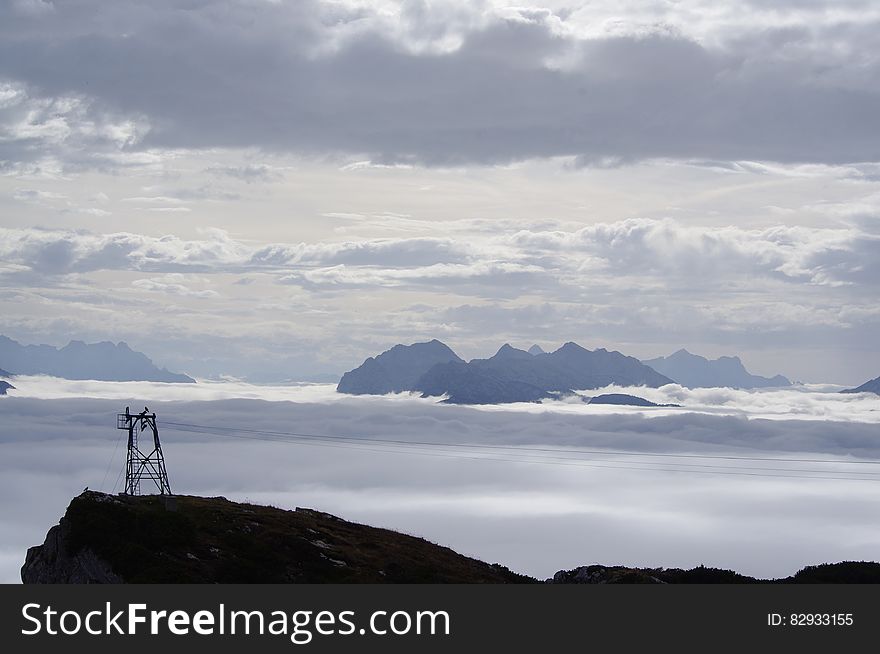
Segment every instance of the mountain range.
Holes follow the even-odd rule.
[[[860,386],[850,389],[846,389],[840,392],[849,394],[854,393],[871,392],[880,395],[880,377],[868,381]]]
[[[532,353],[504,344],[493,357],[465,362],[446,345],[435,339],[427,343],[419,343],[408,346],[398,345],[374,358],[368,358],[361,366],[344,374],[337,388],[338,392],[354,394],[380,394],[390,392],[414,391],[426,396],[447,396],[445,402],[463,404],[490,404],[516,402],[531,402],[572,393],[577,390],[601,388],[610,385],[659,387],[673,381],[633,358],[600,348],[592,352],[570,341],[549,354],[533,345]]]
[[[791,386],[790,380],[780,374],[770,378],[754,375],[748,372],[738,357],[725,356],[712,360],[691,353],[683,348],[667,357],[661,357],[641,361],[646,365],[674,380],[681,385],[689,388],[724,387],[747,389]]]
[[[144,354],[133,350],[125,343],[102,342],[89,344],[76,340],[61,348],[45,345],[23,345],[5,336],[0,335],[0,363],[9,370],[12,375],[47,375],[74,380],[179,382],[194,383],[194,379],[186,375],[174,373],[158,367]]]

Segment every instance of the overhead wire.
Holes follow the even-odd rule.
[[[322,447],[333,447],[382,453],[411,454],[449,458],[613,469],[759,477],[862,481],[880,481],[878,477],[859,477],[850,475],[878,475],[880,472],[861,470],[843,470],[755,467],[669,461],[670,458],[717,460],[733,460],[825,464],[880,464],[880,461],[870,460],[855,461],[826,459],[657,453],[531,447],[527,446],[437,442],[277,431],[168,421],[163,421],[162,425],[178,431],[251,440],[291,443]],[[663,459],[663,461],[619,461],[553,456],[553,454],[571,454],[580,456],[611,455]],[[460,450],[494,451],[500,454],[467,455]],[[678,467],[657,467],[661,465]]]

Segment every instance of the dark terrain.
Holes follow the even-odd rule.
[[[537,579],[513,572],[501,565],[484,563],[423,539],[389,530],[357,524],[311,509],[282,510],[278,508],[231,502],[223,498],[143,496],[117,496],[87,491],[72,500],[60,523],[49,530],[44,544],[29,549],[21,573],[23,583],[543,583]],[[592,565],[556,573],[549,583],[880,583],[880,564],[871,562],[843,562],[804,568],[793,576],[778,580],[760,580],[731,571],[700,566],[691,570]]]

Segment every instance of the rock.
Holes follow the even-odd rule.
[[[109,584],[122,583],[123,579],[114,573],[109,563],[102,559],[90,548],[83,548],[71,553],[68,546],[70,533],[69,522],[62,518],[58,525],[54,526],[48,531],[44,544],[32,547],[27,550],[25,562],[21,569],[22,583],[33,584],[64,583],[69,584]]]

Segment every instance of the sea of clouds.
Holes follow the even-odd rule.
[[[543,578],[562,568],[591,563],[689,567],[702,563],[767,577],[788,575],[806,564],[847,559],[878,559],[880,529],[875,519],[880,483],[880,441],[877,424],[880,397],[838,394],[832,386],[753,391],[718,389],[606,389],[684,405],[681,409],[593,406],[569,401],[488,407],[451,406],[405,394],[381,397],[354,397],[335,394],[332,385],[255,386],[233,381],[182,385],[67,381],[43,377],[17,377],[9,397],[0,398],[0,490],[5,508],[0,519],[0,581],[15,582],[27,547],[41,543],[70,500],[85,487],[118,492],[125,451],[114,417],[127,406],[137,411],[145,405],[158,414],[172,488],[177,493],[215,495],[284,507],[310,506],[353,520],[417,534],[467,554]],[[284,443],[265,440],[265,431],[372,439],[375,443],[285,439]],[[222,427],[196,434],[170,422]],[[672,458],[680,454],[758,458]],[[233,432],[230,427],[263,432]]]

